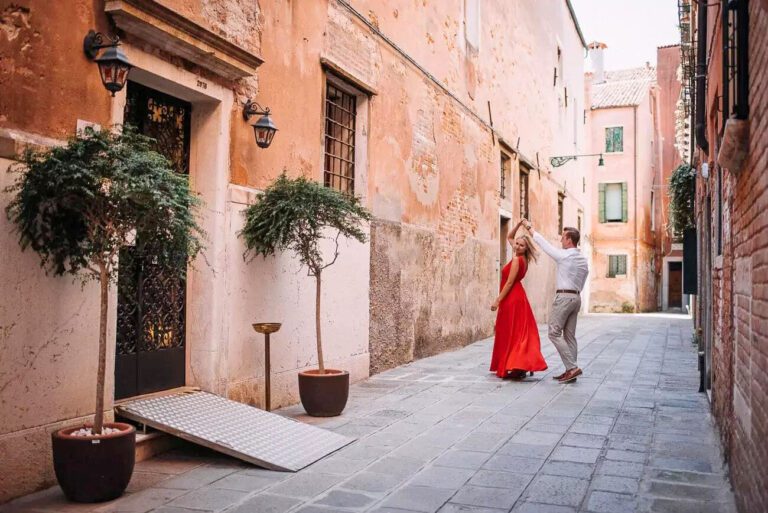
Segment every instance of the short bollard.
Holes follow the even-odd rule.
[[[270,334],[278,331],[281,327],[281,323],[253,323],[253,328],[256,332],[264,334],[265,338],[265,411],[271,411],[270,383],[271,372],[270,369]]]

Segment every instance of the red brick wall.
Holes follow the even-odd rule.
[[[768,85],[768,1],[750,3],[750,128],[749,155],[741,170],[733,173],[725,172],[723,182],[723,250],[722,263],[714,269],[711,277],[713,289],[713,411],[725,445],[739,510],[744,513],[768,511],[768,375]],[[715,170],[711,176],[713,244],[717,235],[716,183],[717,175]],[[710,70],[709,95],[717,94],[720,71],[713,66]],[[715,37],[713,64],[720,62],[719,45]],[[709,137],[713,150],[709,159],[714,160],[716,153],[716,139]],[[710,135],[718,132],[710,122]],[[699,196],[705,193],[700,183]]]
[[[768,511],[768,391],[768,213],[768,92],[766,86],[768,77],[768,2],[750,2],[750,117],[751,121],[750,154],[744,168],[735,181],[733,193],[734,299],[735,326],[733,331],[735,380],[733,391],[733,419],[730,425],[723,423],[730,431],[729,446],[732,478],[741,512]]]

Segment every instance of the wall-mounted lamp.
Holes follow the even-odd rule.
[[[257,145],[261,148],[265,148],[269,147],[274,137],[276,131],[278,130],[274,124],[270,116],[270,109],[262,107],[257,103],[248,99],[243,108],[243,116],[246,121],[249,121],[250,117],[256,115],[262,115],[253,125]]]
[[[709,178],[709,165],[706,161],[700,165],[700,172],[703,179],[706,180]]]
[[[95,61],[98,65],[100,74],[103,85],[113,95],[124,88],[130,70],[133,66],[120,47],[119,37],[110,38],[101,33],[90,30],[83,40],[83,49],[87,59]],[[101,48],[105,50],[99,55]],[[109,43],[104,43],[106,39]]]
[[[575,160],[579,157],[595,156],[599,156],[598,166],[604,166],[603,153],[597,154],[588,154],[576,155],[556,156],[550,158],[550,164],[554,167],[559,167],[571,160]]]

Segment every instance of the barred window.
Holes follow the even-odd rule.
[[[727,8],[722,16],[722,32],[725,36],[725,47],[722,53],[723,83],[722,107],[723,127],[730,116],[740,119],[747,119],[749,114],[749,94],[748,51],[749,33],[748,6],[746,1],[727,2]]]
[[[506,154],[502,152],[500,155],[500,198],[507,198],[507,178],[511,172],[511,158]]]
[[[605,130],[605,153],[623,152],[623,127],[607,127]]]
[[[339,190],[350,194],[354,194],[355,164],[355,143],[357,99],[355,95],[347,93],[340,89],[330,82],[327,82],[326,89],[325,112],[325,149],[324,180],[325,186]]]
[[[610,278],[627,274],[627,255],[609,255],[608,276]]]
[[[519,174],[520,214],[522,218],[530,220],[529,203],[529,176],[530,170],[522,165],[521,165]]]
[[[564,203],[565,195],[559,191],[558,196],[558,233],[562,233],[564,228]]]

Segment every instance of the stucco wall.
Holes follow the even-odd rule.
[[[553,239],[557,236],[557,191],[566,189],[565,224],[575,226],[577,211],[586,211],[582,183],[586,172],[581,160],[551,171],[548,156],[578,152],[583,145],[583,48],[564,1],[554,0],[530,4],[482,3],[482,31],[479,49],[468,49],[464,33],[464,1],[433,3],[351,1],[351,9],[336,1],[310,3],[299,8],[293,3],[264,1],[260,4],[265,16],[260,50],[266,62],[261,69],[257,99],[272,109],[280,130],[269,152],[258,151],[248,144],[253,135],[239,123],[233,123],[232,178],[234,183],[260,188],[284,169],[322,179],[323,171],[324,60],[374,93],[357,112],[367,116],[360,144],[365,146],[367,164],[355,169],[366,188],[356,188],[373,210],[370,300],[372,371],[469,342],[493,333],[493,316],[488,307],[498,287],[499,248],[499,135],[521,152],[543,168],[530,177],[530,209],[536,227]],[[554,285],[554,266],[545,258],[529,272],[532,305],[538,317],[545,321]],[[519,216],[517,160],[513,160],[512,197],[506,208],[513,217]],[[564,75],[552,86],[558,44],[561,48]],[[444,313],[461,312],[458,320],[446,322]],[[496,136],[490,132],[489,104]],[[399,49],[392,48],[383,38],[393,41]],[[570,104],[564,105],[567,86]],[[585,212],[584,229],[590,223]]]
[[[659,48],[657,52],[657,80],[659,87],[659,106],[660,128],[663,138],[661,145],[662,150],[661,169],[663,189],[662,196],[665,200],[661,202],[660,215],[660,225],[661,233],[664,239],[661,249],[664,254],[670,253],[672,240],[668,226],[669,220],[669,204],[666,186],[672,173],[682,162],[680,153],[676,146],[676,113],[680,108],[678,104],[681,90],[680,73],[680,45]]]
[[[98,342],[99,308],[99,287],[92,282],[84,286],[70,277],[47,276],[40,267],[39,256],[30,250],[22,252],[4,211],[0,217],[0,247],[2,251],[0,309],[0,446],[4,468],[0,475],[0,503],[25,490],[32,490],[51,481],[53,476],[49,452],[51,431],[77,423],[94,411]],[[6,172],[11,161],[0,158],[0,205],[7,205],[9,196],[4,190],[16,177]],[[107,400],[109,404],[113,388],[113,373],[107,373]],[[114,326],[114,293],[111,297],[110,327]],[[106,366],[113,368],[113,351]]]
[[[593,271],[590,278],[591,310],[596,312],[630,310],[649,311],[657,309],[657,281],[656,233],[652,228],[651,192],[659,181],[659,140],[658,121],[651,108],[658,109],[654,95],[649,92],[637,107],[620,107],[593,110],[590,114],[590,126],[593,153],[605,151],[605,127],[623,126],[623,153],[604,153],[605,166],[601,167],[592,162],[592,206],[590,210],[592,222],[593,250]],[[599,222],[599,198],[597,192],[600,183],[612,183],[627,182],[627,222]],[[608,278],[608,255],[627,255],[627,276]],[[664,199],[657,197],[657,202]]]
[[[232,242],[227,251],[228,269],[226,274],[229,322],[228,345],[225,355],[225,393],[229,398],[263,407],[264,377],[264,336],[255,332],[251,325],[255,322],[282,322],[281,330],[271,336],[271,407],[277,408],[298,402],[297,371],[317,367],[315,335],[315,281],[291,254],[280,254],[273,258],[258,257],[247,262],[243,258],[244,246],[236,234],[244,225],[243,209],[254,201],[254,191],[232,185],[227,209],[227,231]],[[322,279],[321,315],[325,367],[349,370],[353,382],[368,376],[368,339],[369,317],[368,313],[370,244],[347,240],[340,240],[338,261],[324,271]],[[325,255],[333,256],[334,244],[330,238],[321,245]]]
[[[345,244],[340,259],[324,277],[323,316],[327,365],[347,368],[355,380],[392,365],[468,343],[492,334],[494,318],[489,306],[499,287],[499,136],[515,149],[507,215],[519,216],[517,169],[522,154],[538,167],[530,173],[530,216],[538,231],[557,240],[557,192],[565,192],[564,225],[577,225],[576,212],[584,211],[584,231],[589,233],[589,190],[582,189],[587,167],[582,159],[552,170],[549,156],[584,152],[583,48],[565,1],[482,3],[480,48],[468,49],[464,32],[464,3],[460,0],[436,3],[351,1],[372,28],[336,0],[305,2],[225,0],[159,0],[164,5],[265,59],[257,75],[234,83],[159,49],[160,43],[123,35],[124,49],[135,66],[131,79],[192,102],[191,186],[206,202],[200,217],[208,236],[205,252],[189,273],[187,384],[261,406],[263,390],[263,342],[250,326],[253,321],[283,321],[283,328],[273,338],[273,406],[296,402],[296,371],[314,365],[314,285],[289,256],[244,263],[237,231],[242,224],[241,208],[281,172],[323,179],[324,59],[375,95],[361,98],[357,192],[374,213],[370,244]],[[32,253],[21,254],[4,217],[0,222],[1,282],[15,284],[0,300],[0,391],[0,450],[19,466],[2,475],[0,502],[52,482],[47,436],[62,423],[77,423],[93,414],[97,307],[92,284],[83,289],[64,278],[45,277]],[[102,0],[75,0],[51,17],[49,1],[18,0],[0,12],[0,89],[0,125],[2,146],[12,139],[65,138],[81,119],[106,126],[121,121],[126,92],[110,97],[100,83],[97,67],[82,55],[82,38],[90,28],[112,33]],[[241,104],[249,98],[271,108],[279,131],[268,151],[256,148],[251,127],[241,119]],[[525,282],[537,319],[545,322],[554,287],[554,265],[545,257],[530,270]],[[558,46],[561,50],[563,74],[553,86]],[[110,332],[109,368],[113,368],[114,334]],[[108,372],[107,395],[112,394],[112,374]],[[377,30],[401,48],[392,48]]]
[[[263,394],[263,339],[250,328],[253,322],[266,320],[284,322],[283,329],[273,337],[273,408],[298,401],[296,371],[316,365],[314,334],[314,284],[289,256],[244,264],[242,242],[235,236],[243,221],[240,212],[254,191],[230,194],[229,183],[238,170],[258,167],[252,129],[242,120],[240,105],[257,87],[256,77],[234,84],[130,36],[124,37],[124,49],[135,66],[130,78],[193,103],[190,165],[192,189],[206,202],[199,216],[207,235],[205,250],[188,274],[186,383],[261,407]],[[93,415],[98,317],[97,290],[92,283],[83,288],[66,278],[46,277],[33,252],[22,253],[4,215],[0,216],[1,282],[4,286],[0,301],[0,451],[5,466],[0,476],[0,502],[51,484],[50,432],[63,426],[81,423]],[[80,2],[60,16],[50,16],[48,3],[31,0],[3,9],[0,34],[0,85],[5,94],[0,95],[0,148],[6,157],[30,141],[44,147],[75,131],[78,119],[105,125],[122,121],[125,91],[112,98],[99,82],[97,66],[82,57],[82,38],[90,27],[109,31],[102,2]],[[353,381],[368,376],[368,292],[369,244],[343,244],[339,262],[327,271],[324,287],[323,318],[327,366],[349,369]],[[111,412],[114,362],[115,291],[113,286],[107,366],[107,406]],[[210,24],[214,31],[223,35],[235,15],[234,7]],[[257,43],[241,24],[226,38],[251,46]],[[257,185],[262,187],[283,169],[275,163]],[[7,160],[1,160],[0,187],[8,185]],[[0,208],[8,204],[8,195],[0,192]],[[164,2],[181,9],[190,2]],[[228,2],[203,2],[209,9]],[[315,126],[313,151],[320,147]],[[286,157],[286,149],[277,145],[276,152]],[[288,129],[283,141],[293,139]],[[41,45],[60,49],[52,53]]]

